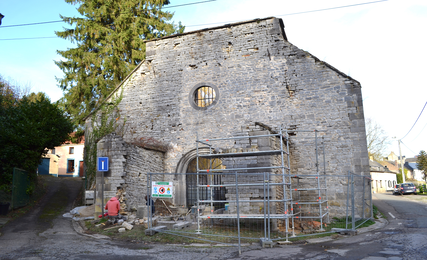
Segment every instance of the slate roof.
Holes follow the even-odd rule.
[[[404,161],[407,162],[412,163],[416,163],[417,159],[416,157],[412,158],[408,158]]]
[[[406,162],[404,166],[410,170],[411,171],[419,169],[417,167],[417,163],[415,162]]]
[[[375,161],[369,160],[370,171],[373,172],[392,172],[386,167],[388,166],[384,166],[380,164],[381,163]]]
[[[394,172],[398,172],[399,170],[399,164],[395,161],[384,161],[380,162],[380,164],[387,167],[390,171]]]

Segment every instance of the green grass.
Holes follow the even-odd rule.
[[[146,228],[142,225],[134,225],[133,230],[126,230],[126,232],[120,233],[118,232],[118,228],[108,229],[109,228],[114,227],[104,221],[85,221],[85,225],[88,233],[95,233],[104,235],[109,236],[115,239],[122,240],[137,242],[160,243],[182,244],[185,243],[194,243],[198,241],[198,240],[181,237],[165,233],[158,233],[152,236],[145,235]],[[105,223],[107,224],[97,227],[95,226],[101,223]]]
[[[88,233],[96,233],[109,236],[115,239],[129,241],[139,243],[156,243],[179,244],[204,243],[210,243],[203,240],[216,241],[213,243],[227,243],[236,244],[238,241],[237,237],[238,235],[236,226],[219,226],[214,225],[209,227],[205,226],[202,230],[202,235],[197,235],[195,229],[186,229],[185,233],[177,232],[173,234],[167,233],[157,233],[152,236],[145,235],[145,227],[142,225],[135,225],[132,230],[121,233],[118,232],[118,228],[109,229],[107,228],[114,227],[107,223],[104,225],[97,227],[95,226],[101,222],[97,221],[87,221],[85,222]],[[297,234],[297,237],[290,237],[293,231],[289,228],[289,235],[288,239],[293,242],[315,238],[328,237],[326,236],[338,237],[339,235],[331,231],[334,228],[345,228],[346,218],[333,218],[333,220],[324,227],[325,231],[321,232],[312,229],[311,233]],[[264,237],[264,230],[262,226],[258,226],[242,225],[240,231],[241,243],[259,243],[259,239]],[[272,232],[270,234],[270,238],[274,240],[280,240],[286,238],[286,233],[282,232]],[[369,226],[376,222],[369,220],[357,228]],[[347,228],[351,230],[351,218],[349,218]],[[356,222],[356,227],[364,221],[360,220]]]
[[[39,220],[46,222],[51,222],[59,215],[63,212],[64,212],[66,206],[67,205],[63,202],[68,200],[67,191],[64,187],[61,187],[53,196],[54,199],[50,200],[48,204],[43,208],[43,210],[39,216]]]
[[[375,219],[378,219],[379,217],[378,218],[379,214],[382,218],[387,219],[386,215],[385,215],[381,212],[379,210],[374,204],[373,206],[373,215]]]

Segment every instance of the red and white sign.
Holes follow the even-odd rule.
[[[153,199],[155,197],[160,198],[158,197],[165,198],[172,198],[173,196],[173,183],[171,182],[152,182],[152,195]]]

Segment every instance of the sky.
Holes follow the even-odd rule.
[[[173,22],[180,22],[186,26],[186,32],[223,25],[229,23],[275,16],[283,19],[286,33],[289,42],[333,66],[361,83],[365,118],[370,118],[382,128],[391,141],[387,153],[392,151],[399,156],[398,140],[402,140],[401,151],[402,156],[413,157],[423,150],[427,150],[427,108],[423,109],[427,101],[427,86],[424,78],[427,72],[427,0],[292,0],[170,0],[168,11],[174,12]],[[14,25],[55,21],[61,20],[59,15],[68,16],[79,16],[75,6],[60,0],[24,0],[4,1],[0,2],[0,12],[5,16],[0,27],[0,76],[21,86],[29,86],[33,92],[45,92],[54,102],[63,96],[62,90],[58,86],[55,77],[62,78],[64,73],[53,63],[62,58],[56,51],[75,47],[74,43],[56,37],[54,32],[63,30],[67,25],[61,22],[19,26]]]

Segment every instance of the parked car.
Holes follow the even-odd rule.
[[[399,194],[400,188],[400,184],[397,184],[394,186],[393,195],[395,195]]]
[[[404,184],[400,184],[400,187],[398,193],[402,195],[405,194],[417,194],[417,190],[415,185],[412,183],[402,183]]]

